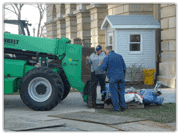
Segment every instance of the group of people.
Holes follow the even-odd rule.
[[[104,90],[105,92],[105,84],[106,74],[109,80],[109,86],[111,94],[111,98],[114,110],[119,111],[124,111],[125,107],[126,106],[124,97],[125,87],[125,80],[126,66],[123,57],[119,54],[115,53],[112,49],[112,46],[109,46],[105,48],[105,54],[102,50],[102,46],[100,45],[98,45],[95,50],[91,55],[86,57],[86,62],[87,64],[91,64],[91,86],[92,90],[96,90],[99,81],[101,89],[101,95]],[[105,95],[102,95],[101,98],[102,101],[106,100],[105,99]]]

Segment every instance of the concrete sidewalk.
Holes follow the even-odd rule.
[[[161,88],[162,94],[161,96],[164,97],[164,103],[176,103],[176,89],[166,88]]]

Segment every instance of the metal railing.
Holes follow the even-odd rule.
[[[77,38],[75,39],[74,40],[74,44],[78,44],[83,46],[84,47],[91,47],[91,39],[81,39]]]

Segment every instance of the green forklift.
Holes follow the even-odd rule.
[[[8,23],[18,25],[21,30],[22,35],[16,34],[12,34],[8,32],[4,32],[4,94],[11,94],[17,92],[19,89],[20,96],[25,105],[34,110],[39,111],[45,111],[50,110],[57,106],[60,102],[66,98],[70,91],[71,86],[72,87],[78,90],[82,94],[84,102],[87,102],[87,107],[91,108],[95,106],[95,92],[90,91],[90,80],[85,83],[82,80],[82,46],[77,44],[71,44],[71,41],[67,38],[63,37],[59,39],[58,38],[54,39],[46,38],[34,37],[30,36],[28,28],[29,23],[25,20],[4,20],[4,23]],[[51,60],[57,62],[48,62]],[[24,32],[26,28],[27,32]],[[39,63],[39,66],[36,65]]]

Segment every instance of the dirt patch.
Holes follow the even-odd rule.
[[[175,131],[176,127],[172,126],[171,126],[157,122],[154,122],[149,120],[147,121],[142,121],[136,122],[142,125],[144,125],[152,127],[159,127],[165,129],[172,130],[170,131]]]

